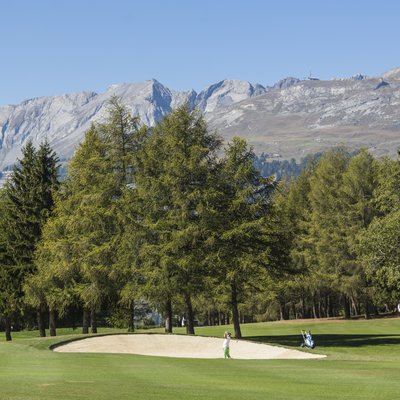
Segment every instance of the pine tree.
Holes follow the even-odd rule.
[[[376,162],[370,154],[365,150],[361,150],[358,154],[351,158],[343,175],[343,183],[339,195],[343,211],[339,223],[338,229],[344,232],[346,239],[346,244],[347,249],[343,256],[342,265],[348,276],[348,291],[351,295],[354,308],[358,302],[358,299],[362,299],[364,309],[365,317],[369,319],[369,290],[367,281],[362,267],[358,260],[357,255],[358,242],[357,238],[362,230],[366,229],[378,212],[375,206],[374,201],[373,193],[376,186],[377,174]],[[355,310],[358,314],[361,310]]]
[[[4,249],[8,272],[8,280],[14,284],[14,295],[19,301],[13,301],[15,314],[23,305],[23,283],[28,276],[35,273],[34,258],[34,253],[36,246],[42,235],[42,229],[52,209],[53,203],[53,194],[58,185],[57,176],[57,167],[58,159],[47,142],[42,143],[38,151],[34,147],[30,141],[22,150],[22,157],[18,165],[14,167],[12,175],[6,184],[4,191],[4,207],[6,211],[3,234],[4,238]],[[40,313],[38,315],[38,324],[41,325]]]
[[[0,189],[0,194],[0,315],[4,321],[6,340],[11,341],[11,327],[12,319],[21,307],[21,298],[20,277],[10,258],[10,255],[7,250],[8,246],[7,233],[8,226],[7,215],[7,197],[4,189]]]
[[[178,292],[184,300],[186,307],[187,330],[189,334],[194,334],[194,313],[192,299],[203,288],[205,271],[204,258],[204,243],[207,238],[203,223],[207,197],[210,187],[210,177],[215,164],[216,152],[220,145],[220,140],[215,134],[209,133],[203,117],[196,111],[190,111],[187,106],[182,106],[171,113],[158,123],[141,149],[135,183],[141,207],[140,214],[141,224],[146,236],[146,242],[141,246],[139,263],[145,277],[148,293],[157,301],[163,299],[167,320],[171,319],[173,298]]]
[[[68,301],[79,301],[84,308],[85,320],[90,313],[92,332],[97,333],[96,313],[108,292],[108,281],[113,259],[113,249],[112,240],[115,233],[115,203],[116,197],[120,190],[119,183],[115,178],[113,171],[113,165],[109,162],[110,152],[108,144],[93,125],[86,134],[84,142],[80,145],[68,167],[68,179],[64,184],[57,199],[54,214],[45,228],[44,239],[38,249],[37,261],[39,270],[45,281],[47,274],[47,269],[51,269],[56,284],[46,301],[52,309],[56,308],[60,309]],[[64,293],[65,297],[60,296],[56,302],[57,298],[52,296],[54,292]]]
[[[374,195],[372,201],[372,207],[375,206],[378,211],[376,216],[368,226],[358,235],[359,243],[357,243],[358,259],[362,266],[367,278],[373,284],[374,295],[378,301],[385,302],[394,306],[398,301],[400,293],[399,277],[400,275],[400,256],[398,248],[400,225],[400,214],[399,210],[400,198],[400,161],[386,158],[378,163],[377,182],[374,189]]]
[[[379,291],[381,297],[394,307],[398,302],[400,295],[400,252],[399,247],[400,233],[400,211],[397,210],[380,218],[376,218],[364,232],[360,236],[359,255],[359,259],[363,266],[366,274],[373,284]]]
[[[400,208],[400,159],[394,160],[385,157],[378,165],[377,182],[374,195],[376,206],[379,210],[381,216],[386,215]]]
[[[352,273],[348,269],[345,261],[348,257],[348,251],[346,233],[342,223],[343,205],[340,198],[340,193],[343,182],[343,175],[346,170],[350,155],[344,148],[338,148],[325,153],[319,161],[311,180],[310,199],[312,211],[310,225],[310,239],[315,247],[316,257],[316,263],[320,274],[334,280],[333,284],[337,289],[341,295],[346,318],[350,318],[350,304],[351,292],[349,282]]]
[[[241,338],[241,333],[238,307],[245,299],[250,287],[259,286],[263,276],[268,269],[273,270],[276,266],[277,259],[271,252],[271,246],[276,237],[272,232],[272,209],[270,205],[273,186],[270,180],[263,178],[254,166],[254,154],[243,139],[234,138],[232,143],[228,145],[221,163],[214,186],[216,191],[211,192],[210,203],[213,207],[208,212],[208,220],[210,233],[208,243],[212,250],[208,257],[208,261],[212,269],[210,273],[218,277],[219,282],[228,292],[236,338]]]
[[[141,126],[139,117],[133,117],[129,111],[128,107],[122,103],[120,98],[113,96],[108,103],[108,116],[106,122],[97,126],[97,130],[106,142],[110,145],[109,153],[109,160],[113,165],[115,178],[122,189],[126,185],[132,183],[132,174],[134,171],[135,155],[140,146],[142,136],[146,134],[147,130],[146,126]]]

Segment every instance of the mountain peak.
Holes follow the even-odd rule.
[[[277,82],[271,87],[267,88],[270,89],[285,89],[296,84],[296,83],[300,82],[300,79],[293,77],[287,77],[283,79],[282,79]]]
[[[374,154],[390,154],[389,146],[396,148],[400,141],[394,133],[400,130],[400,117],[397,112],[400,106],[400,67],[382,74],[380,82],[376,77],[365,79],[362,83],[350,81],[365,78],[360,75],[353,78],[317,81],[301,81],[297,78],[288,77],[267,88],[261,85],[234,79],[225,79],[206,88],[199,93],[192,90],[184,92],[171,90],[156,79],[133,83],[123,83],[111,85],[103,93],[83,92],[32,99],[16,105],[0,107],[0,170],[15,163],[27,141],[32,140],[35,147],[46,136],[61,160],[66,161],[73,155],[75,146],[82,140],[85,132],[93,122],[104,121],[107,115],[107,104],[111,96],[117,95],[133,114],[140,117],[142,123],[151,126],[173,109],[186,102],[191,107],[197,107],[203,111],[211,129],[216,129],[228,140],[237,133],[247,138],[257,151],[277,152],[285,157],[296,157],[324,149],[336,141],[343,142],[349,138],[344,133],[354,133],[354,141],[349,144],[374,148]],[[298,145],[304,139],[301,155]]]
[[[387,79],[393,79],[400,80],[400,68],[395,68],[385,72],[382,76],[382,78]]]
[[[225,79],[201,91],[196,102],[196,106],[202,111],[206,113],[212,112],[218,108],[228,106],[232,104],[249,98],[255,96],[260,95],[266,92],[266,90],[262,85],[258,84],[254,85],[246,81],[243,81],[231,79]]]

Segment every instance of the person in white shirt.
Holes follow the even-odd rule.
[[[227,358],[231,358],[230,355],[230,347],[231,333],[229,332],[225,332],[224,335],[224,340],[223,344],[224,356],[225,360]]]

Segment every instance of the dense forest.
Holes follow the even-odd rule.
[[[334,317],[363,317],[394,312],[400,295],[400,252],[399,248],[400,216],[400,164],[398,160],[374,159],[365,149],[353,154],[341,147],[301,161],[269,162],[265,155],[257,158],[245,141],[237,136],[223,148],[221,137],[209,131],[201,113],[183,106],[173,111],[151,129],[142,125],[116,97],[109,102],[108,118],[104,123],[92,125],[68,166],[65,179],[59,183],[59,160],[46,141],[37,150],[30,142],[25,146],[22,156],[0,193],[0,326],[9,341],[15,329],[38,329],[40,335],[56,335],[57,326],[80,326],[83,333],[96,332],[99,323],[134,330],[137,322],[148,323],[151,311],[160,314],[167,333],[184,317],[188,334],[194,334],[196,324],[233,324],[236,338],[241,338],[241,322],[283,319]]]
[[[263,153],[259,156],[254,156],[254,164],[260,172],[263,177],[275,176],[278,181],[284,178],[297,178],[301,172],[309,163],[319,159],[322,155],[320,153],[310,156],[312,155],[302,158],[298,164],[294,158],[290,160],[282,160],[274,158],[267,154]]]

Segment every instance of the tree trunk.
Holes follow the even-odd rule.
[[[173,317],[172,312],[173,314],[172,307],[172,302],[170,297],[168,297],[167,301],[166,299],[165,310],[165,333],[173,333],[173,326],[172,321]]]
[[[358,310],[357,304],[353,297],[351,298],[351,302],[353,310],[353,315],[359,316],[357,315],[361,314],[359,312],[359,308]]]
[[[303,295],[301,298],[301,319],[304,319],[306,317],[305,300]]]
[[[344,296],[343,299],[343,303],[344,313],[345,319],[350,319],[351,316],[350,303],[347,297]]]
[[[86,308],[84,308],[83,311],[83,316],[82,329],[82,333],[84,334],[88,334],[89,332],[89,310]]]
[[[368,297],[369,296],[365,295],[364,300],[364,311],[365,319],[370,319],[370,310]]]
[[[92,307],[90,313],[91,329],[91,333],[96,334],[97,334],[97,323],[96,312],[94,307]]]
[[[291,305],[293,317],[295,319],[297,319],[297,314],[295,304],[294,302],[291,302]],[[288,313],[288,318],[286,319],[289,319],[289,315]]]
[[[54,310],[50,308],[49,311],[49,328],[50,336],[56,336],[56,319],[55,312]]]
[[[328,318],[332,316],[330,300],[330,296],[328,294],[326,297],[326,317]]]
[[[128,323],[128,332],[134,332],[135,328],[134,326],[135,310],[135,305],[133,301],[129,306],[128,309],[129,314]]]
[[[191,299],[190,294],[185,294],[185,299],[187,315],[187,322],[186,320],[187,326],[186,324],[187,330],[187,334],[191,334],[193,335],[195,334],[194,325],[194,317]]]
[[[5,320],[5,333],[6,341],[10,341],[12,340],[11,333],[11,321],[9,317],[6,317]]]
[[[327,316],[331,317],[334,317],[335,315],[334,307],[333,302],[330,295],[328,295],[328,311],[329,315]]]
[[[236,339],[241,339],[242,335],[241,334],[240,324],[238,308],[237,291],[235,283],[232,283],[231,288],[231,298],[232,316],[234,328],[235,335]]]
[[[41,309],[37,309],[37,321],[39,332],[40,337],[46,337],[46,333],[44,324],[42,311]]]
[[[285,320],[289,319],[288,313],[285,302],[283,301],[279,301],[279,308],[280,316],[280,320]]]
[[[313,318],[315,319],[317,318],[316,307],[315,301],[314,298],[312,304]]]

